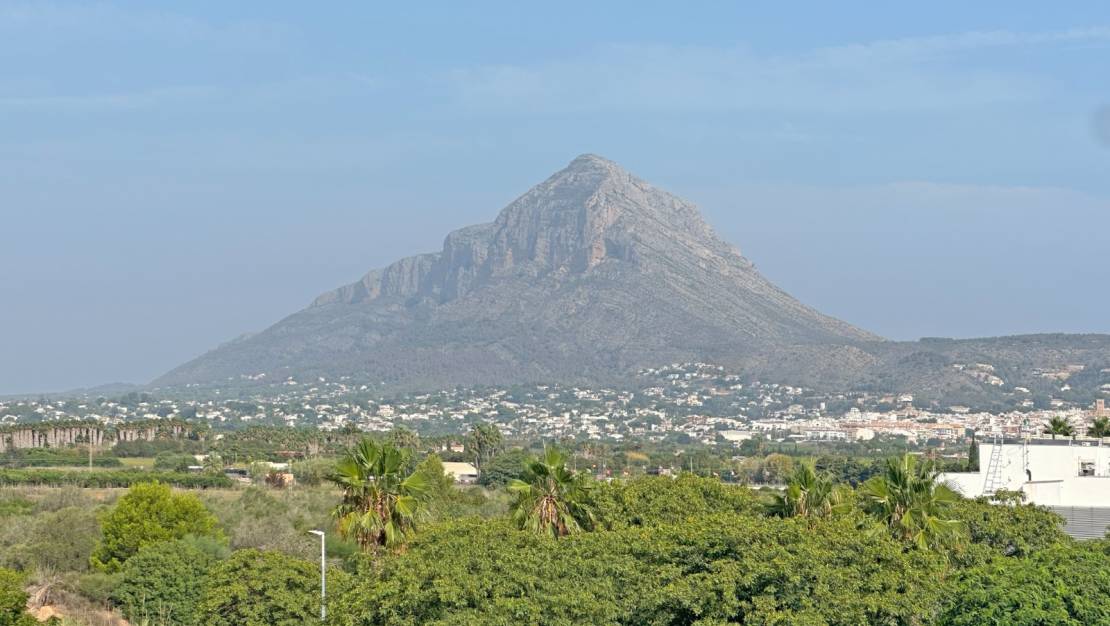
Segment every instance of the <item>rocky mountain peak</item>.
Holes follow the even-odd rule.
[[[442,251],[405,258],[318,298],[313,305],[259,334],[217,350],[175,371],[166,380],[186,380],[272,370],[362,373],[376,380],[401,379],[440,383],[567,379],[590,373],[606,375],[664,363],[702,359],[722,361],[796,345],[821,345],[876,340],[875,336],[809,308],[773,285],[731,246],[715,235],[693,204],[641,180],[608,159],[586,153],[508,204],[492,222],[456,230],[445,237]]]
[[[932,389],[942,399],[966,393],[976,385],[951,367],[951,363],[989,362],[993,352],[1009,370],[1033,363],[1106,363],[1110,339],[1084,336],[1070,345],[1060,337],[895,344],[808,307],[771,283],[703,221],[694,205],[640,180],[611,161],[587,153],[510,203],[493,222],[456,230],[446,237],[442,251],[405,258],[318,298],[314,305],[292,314],[266,330],[223,345],[163,376],[156,384],[169,385],[237,380],[267,372],[270,380],[290,377],[345,376],[406,389],[437,390],[463,385],[504,385],[533,382],[602,383],[625,380],[640,368],[686,362],[718,363],[764,380],[830,388]]]
[[[569,165],[521,196],[502,211],[495,222],[499,232],[496,239],[504,250],[517,259],[523,258],[538,262],[551,269],[565,268],[574,271],[582,271],[596,265],[606,257],[634,261],[635,246],[653,241],[667,241],[696,247],[735,252],[715,235],[694,205],[636,177],[614,162],[594,154],[584,154],[571,161]]]
[[[448,234],[441,252],[406,258],[382,270],[371,271],[360,281],[319,297],[317,305],[338,301],[355,302],[389,295],[407,299],[418,297],[446,303],[498,277],[514,275],[534,278],[551,274],[580,275],[608,261],[635,265],[645,259],[645,251],[654,256],[673,255],[709,258],[724,256],[746,265],[739,252],[719,239],[692,204],[639,179],[614,162],[594,154],[583,154],[505,207],[493,223],[470,226]]]

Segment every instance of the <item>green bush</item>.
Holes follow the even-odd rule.
[[[318,564],[274,552],[266,552],[251,549],[237,551],[228,559],[216,565],[211,569],[201,607],[202,614],[207,616],[206,626],[301,626],[312,623],[319,623],[320,599],[320,573]],[[339,593],[347,586],[345,577],[341,571],[331,570],[328,574],[329,591]]]
[[[516,448],[501,452],[485,463],[482,468],[479,478],[479,484],[490,487],[502,487],[514,480],[523,478],[525,462],[533,456],[526,450]]]
[[[153,469],[162,471],[187,472],[189,467],[198,464],[194,456],[187,454],[168,452],[162,452],[155,456]]]
[[[319,528],[328,529],[333,527],[334,521],[331,514],[336,504],[337,495],[334,491],[325,489],[299,489],[276,490],[253,486],[236,493],[234,498],[225,493],[202,494],[203,501],[219,520],[232,548],[237,549],[252,548],[278,551],[297,557],[311,560],[319,555],[318,541],[308,534],[306,530]],[[347,545],[339,548],[342,553],[350,551]],[[329,533],[329,540],[337,537],[337,533]],[[341,554],[330,550],[328,554]]]
[[[76,448],[35,448],[31,449],[10,450],[0,455],[0,467],[19,468],[42,467],[86,467],[89,463],[87,451]],[[94,467],[119,467],[123,464],[118,458],[111,456],[102,456],[94,453],[93,462]]]
[[[975,626],[984,624],[1080,626],[1110,624],[1110,542],[1104,540],[1057,545],[1026,558],[997,557],[987,563],[960,573],[954,583],[955,590],[945,611],[938,623],[942,626]]]
[[[217,475],[131,470],[74,471],[43,469],[0,469],[0,486],[64,486],[68,485],[84,488],[125,488],[140,483],[157,481],[183,488],[230,488],[234,484],[227,476]]]
[[[907,552],[902,544],[883,534],[858,530],[867,521],[853,516],[829,520],[776,519],[750,515],[717,514],[645,528],[626,525],[622,530],[578,534],[556,540],[514,530],[507,522],[468,520],[439,525],[414,541],[404,553],[364,567],[351,590],[337,598],[335,621],[348,626],[442,624],[820,624],[832,626],[930,623],[942,595],[943,557],[920,551]]]
[[[39,623],[30,615],[25,610],[28,594],[24,591],[25,579],[22,575],[12,570],[0,568],[0,626],[35,626]]]
[[[597,485],[593,495],[596,517],[605,527],[616,528],[627,526],[648,526],[663,523],[676,523],[688,518],[722,512],[755,513],[761,510],[760,501],[748,487],[725,484],[716,479],[699,477],[689,473],[674,477],[643,477],[628,482],[616,481]]]
[[[143,440],[120,442],[116,443],[112,450],[113,454],[121,458],[138,457],[154,457],[163,452],[182,453],[202,453],[205,448],[203,442],[190,439],[169,439],[149,441]]]
[[[33,510],[34,504],[30,499],[14,494],[2,494],[0,497],[0,518],[28,514]]]
[[[213,555],[197,546],[195,542],[183,539],[145,546],[124,564],[120,572],[119,582],[111,595],[113,601],[132,622],[142,621],[170,623],[182,626],[194,626],[204,623],[198,607],[203,595],[205,580],[216,559]]]
[[[328,476],[335,471],[335,466],[338,459],[330,458],[317,458],[294,462],[291,469],[298,484],[305,486],[317,486],[325,482]]]
[[[92,563],[97,567],[110,572],[118,571],[123,564],[143,547],[163,541],[183,538],[188,535],[222,537],[217,520],[194,494],[173,493],[168,485],[155,482],[137,484],[129,490],[103,519],[102,528],[103,537],[92,557]]]
[[[120,575],[116,573],[110,573],[94,570],[80,575],[75,579],[75,589],[83,597],[99,605],[108,605],[113,593],[120,583]]]
[[[1033,505],[1016,503],[1004,504],[993,504],[984,499],[974,500],[960,500],[953,509],[954,516],[965,524],[972,543],[984,545],[1006,556],[1026,556],[1070,540],[1063,530],[1064,519],[1047,508]]]
[[[82,572],[88,569],[90,556],[97,543],[100,532],[96,512],[88,508],[69,507],[25,518],[11,534],[5,532],[2,540],[4,544],[14,540],[12,544],[4,546],[4,561],[25,570],[69,571]]]

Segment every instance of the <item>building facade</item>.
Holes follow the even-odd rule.
[[[940,479],[968,498],[993,494],[1000,490],[1024,492],[1027,502],[1051,508],[1067,520],[1066,530],[1075,537],[1102,537],[1110,523],[1110,445],[1098,440],[1086,440],[1029,438],[1025,439],[996,439],[979,443],[980,470],[976,472],[942,474]]]

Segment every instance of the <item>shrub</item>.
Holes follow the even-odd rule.
[[[229,488],[234,485],[227,476],[168,472],[151,472],[139,470],[109,470],[88,472],[42,469],[10,469],[0,471],[0,485],[59,486],[69,485],[84,488],[124,488],[141,483],[156,481],[184,488]]]
[[[442,624],[820,624],[831,626],[930,623],[939,601],[944,560],[937,555],[907,551],[889,536],[857,530],[867,520],[852,517],[829,520],[778,519],[747,515],[719,514],[690,518],[678,523],[572,535],[556,541],[529,533],[516,532],[504,521],[463,520],[436,526],[412,542],[406,552],[363,567],[356,586],[336,598],[335,621],[346,626]]]
[[[316,458],[293,463],[292,468],[292,472],[298,484],[305,486],[317,486],[323,483],[327,478],[335,470],[336,459],[328,458]]]
[[[237,551],[228,559],[214,566],[210,571],[200,610],[207,616],[206,626],[299,626],[318,622],[320,607],[320,577],[318,564],[277,553],[250,549]],[[339,592],[346,587],[345,578],[340,571],[334,570],[328,572],[329,592]]]
[[[103,537],[92,558],[93,565],[108,571],[118,571],[121,565],[145,546],[162,541],[177,539],[190,535],[222,537],[216,518],[209,512],[195,495],[173,493],[168,485],[155,482],[135,485],[128,492],[104,518],[102,526]]]
[[[68,507],[58,510],[40,514],[31,518],[24,530],[21,544],[10,549],[13,556],[25,570],[42,569],[53,571],[84,571],[88,569],[90,556],[97,543],[100,533],[96,512],[88,508]]]
[[[31,467],[86,467],[89,462],[87,451],[75,448],[35,448],[20,450],[11,450],[0,455],[0,467],[22,468]],[[119,467],[123,464],[118,458],[94,454],[93,461],[93,467]]]
[[[39,623],[25,611],[28,594],[24,591],[25,579],[21,574],[11,570],[0,568],[0,626],[34,626]]]
[[[120,576],[117,572],[113,574],[94,570],[78,576],[75,585],[76,591],[83,597],[101,605],[107,605],[111,599],[113,593],[120,583]]]
[[[1069,538],[1063,531],[1064,519],[1047,508],[1029,504],[992,504],[985,499],[959,501],[953,508],[953,516],[962,521],[967,528],[971,542],[987,546],[1006,556],[1027,556],[1043,549],[1048,549],[1056,544],[1069,542]]]
[[[28,514],[33,510],[34,504],[30,499],[14,494],[4,494],[0,496],[0,518]]]
[[[532,456],[527,450],[517,448],[504,451],[498,454],[484,464],[479,477],[479,484],[491,487],[502,487],[514,480],[524,478],[525,464]]]
[[[676,478],[662,477],[644,477],[625,482],[617,481],[599,484],[593,495],[595,515],[602,525],[612,528],[631,526],[648,526],[663,523],[676,523],[691,517],[723,512],[754,513],[761,510],[759,500],[747,487],[724,484],[717,479],[699,477],[692,474],[683,474]]]
[[[1104,540],[1060,545],[1040,551],[1028,558],[996,557],[988,563],[961,573],[955,581],[949,604],[938,623],[944,626],[967,626],[991,624],[1083,626],[1110,623],[1110,543]]]
[[[202,615],[199,611],[198,606],[203,594],[205,580],[209,570],[215,562],[215,557],[187,539],[158,543],[144,547],[123,565],[118,586],[112,591],[112,599],[132,622],[158,620],[183,626],[194,626],[202,623]]]
[[[48,490],[34,504],[34,513],[51,512],[67,508],[77,508],[92,509],[98,504],[84,489],[71,485],[67,485],[62,487]]]
[[[190,465],[196,465],[197,461],[192,455],[169,452],[161,452],[154,458],[154,469],[162,471],[187,472]]]

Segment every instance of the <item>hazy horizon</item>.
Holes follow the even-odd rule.
[[[140,4],[13,3],[0,7],[0,55],[11,69],[0,82],[0,189],[5,235],[0,251],[0,394],[48,392],[115,382],[145,382],[241,333],[258,331],[305,306],[316,296],[406,255],[437,250],[450,229],[491,220],[510,201],[585,151],[609,157],[645,180],[697,203],[710,224],[776,283],[808,305],[891,339],[988,336],[1048,332],[1109,333],[1110,199],[1110,94],[1103,82],[1110,56],[1110,7],[1091,2],[1059,7],[992,2],[959,9],[808,6],[813,29],[767,9],[720,5],[686,16],[637,5],[573,5],[551,15],[512,5],[478,15],[451,4],[422,12],[353,5],[321,15],[293,6],[266,6],[266,15],[219,3],[173,4],[152,12]]]

